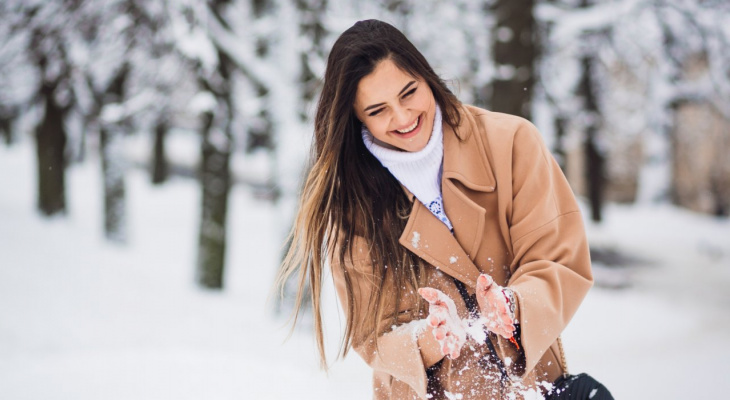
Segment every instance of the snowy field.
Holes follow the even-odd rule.
[[[371,395],[368,368],[353,354],[343,361],[332,362],[329,375],[319,371],[313,338],[305,326],[288,339],[282,320],[274,319],[267,298],[278,259],[279,243],[275,243],[277,211],[271,204],[257,200],[241,186],[234,189],[231,201],[229,257],[225,291],[216,294],[198,289],[193,281],[199,190],[192,180],[174,179],[159,189],[149,186],[147,175],[137,169],[128,174],[129,245],[119,246],[105,243],[101,230],[102,201],[98,161],[92,160],[68,170],[68,217],[49,220],[40,218],[35,211],[35,155],[28,143],[0,149],[0,400],[40,399],[368,399]],[[617,399],[727,399],[730,384],[730,223],[667,206],[645,207],[610,206],[603,227],[588,226],[592,246],[617,251],[627,259],[622,266],[596,265],[597,287],[593,289],[563,336],[572,373],[586,371],[605,383]],[[331,290],[326,295],[330,355],[338,350],[339,316]]]

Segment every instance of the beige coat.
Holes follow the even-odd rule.
[[[439,347],[428,331],[423,332],[421,319],[407,316],[423,315],[424,302],[419,303],[416,296],[410,296],[401,305],[399,324],[391,327],[388,320],[368,338],[354,338],[353,348],[374,370],[374,399],[419,399],[449,397],[467,399],[501,399],[512,391],[518,399],[544,382],[553,382],[561,372],[561,359],[557,339],[572,317],[592,284],[589,252],[581,216],[573,194],[563,174],[544,144],[539,133],[531,123],[521,118],[466,106],[462,110],[460,134],[465,140],[460,142],[452,129],[444,125],[444,152],[442,190],[445,211],[454,226],[454,235],[419,201],[414,201],[407,225],[400,238],[400,244],[428,263],[428,285],[442,290],[454,300],[462,317],[467,317],[467,310],[453,282],[453,277],[462,280],[472,295],[480,272],[490,274],[498,284],[510,287],[517,294],[521,352],[506,340],[490,336],[502,359],[509,364],[512,375],[511,383],[501,384],[499,371],[494,363],[479,362],[489,350],[470,339],[457,359],[446,357],[432,368],[431,383],[439,382],[430,389],[424,360],[440,359]],[[355,303],[366,304],[372,289],[367,273],[370,261],[365,242],[362,238],[353,245],[353,261],[344,265],[354,282]],[[343,276],[338,268],[332,268],[339,299],[347,309]],[[375,289],[388,291],[387,287]]]

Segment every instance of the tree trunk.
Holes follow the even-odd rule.
[[[197,263],[197,280],[200,285],[209,289],[222,289],[224,280],[225,255],[227,240],[227,219],[228,199],[232,181],[230,162],[233,141],[232,128],[234,109],[233,96],[231,89],[234,85],[233,77],[234,63],[221,49],[217,49],[218,65],[212,76],[208,73],[198,74],[200,87],[214,96],[216,100],[214,107],[202,114],[203,122],[201,128],[202,139],[201,144],[201,165],[200,178],[202,190],[202,204],[200,224]],[[208,7],[217,16],[223,16],[226,0],[216,0],[208,3]],[[256,0],[263,7],[265,2]]]
[[[302,37],[306,38],[307,48],[300,52],[300,57],[301,63],[299,76],[301,101],[300,102],[300,117],[302,121],[307,121],[308,117],[308,112],[311,108],[319,91],[321,84],[318,74],[313,71],[311,65],[314,63],[326,62],[326,52],[323,48],[323,42],[326,36],[327,32],[324,25],[323,19],[326,14],[328,4],[328,0],[296,0],[296,4],[300,21],[300,25],[299,29]]]
[[[7,107],[0,105],[0,133],[3,137],[7,146],[11,145],[14,141],[14,123],[17,118],[19,113],[16,107]]]
[[[565,117],[561,116],[556,116],[554,120],[555,138],[554,145],[552,151],[555,158],[564,174],[567,172],[567,155],[565,149],[565,142],[566,125],[567,121]]]
[[[215,134],[222,134],[214,120],[222,117],[213,115],[214,110],[204,116],[205,120],[203,129],[201,177],[202,195],[202,214],[199,232],[199,245],[197,265],[198,281],[202,286],[213,289],[221,289],[223,285],[226,243],[226,222],[228,199],[231,183],[230,160],[230,144],[228,143],[224,146],[217,142],[213,141],[211,136]]]
[[[496,70],[496,75],[493,81],[490,103],[490,108],[495,111],[521,116],[529,119],[531,115],[531,102],[535,77],[534,66],[537,53],[536,38],[536,24],[533,14],[534,0],[497,0],[494,5],[493,10],[496,20],[495,28],[493,33],[494,41],[493,51]]]
[[[105,127],[100,130],[101,155],[103,178],[105,214],[104,212],[105,232],[106,238],[112,241],[121,243],[125,242],[127,238],[126,231],[126,210],[125,191],[123,149],[123,139],[122,132]]]
[[[49,216],[66,211],[65,186],[65,150],[67,139],[64,123],[64,109],[55,103],[54,98],[55,86],[45,85],[41,92],[45,102],[45,111],[42,121],[36,128],[36,139],[38,163],[38,208],[44,214]]]
[[[595,94],[595,86],[592,75],[593,73],[592,61],[590,57],[584,57],[582,61],[583,73],[579,87],[580,94],[583,98],[584,102],[584,111],[587,115],[586,136],[585,140],[586,172],[589,200],[591,208],[591,219],[595,222],[600,222],[602,218],[603,195],[605,183],[604,174],[604,157],[597,145],[597,140],[600,115]]]
[[[123,138],[125,123],[123,115],[118,120],[108,121],[101,120],[100,139],[104,191],[105,219],[105,237],[111,241],[123,243],[127,241],[126,225],[125,170],[124,159]],[[124,64],[110,83],[103,97],[104,106],[112,104],[121,104],[125,96],[125,85],[130,69],[129,64]]]
[[[157,185],[163,183],[167,180],[169,172],[169,167],[165,153],[165,138],[169,128],[166,122],[159,120],[155,127],[155,137],[153,153],[152,172],[152,183]]]

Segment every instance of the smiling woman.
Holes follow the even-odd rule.
[[[296,312],[300,309],[307,282],[310,286],[316,335],[323,365],[325,361],[320,304],[324,267],[329,266],[347,319],[341,354],[352,348],[372,367],[375,399],[512,398],[547,395],[566,366],[558,338],[593,283],[588,248],[578,206],[564,176],[531,123],[518,117],[493,112],[461,104],[402,32],[383,22],[372,20],[357,23],[338,38],[330,52],[315,121],[313,165],[304,187],[289,250],[277,282],[282,287],[287,278],[299,269],[299,291]],[[595,399],[606,399],[599,390]]]

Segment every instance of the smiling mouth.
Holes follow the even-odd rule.
[[[412,132],[418,125],[421,117],[419,116],[414,122],[412,125],[402,130],[394,130],[398,133],[402,134],[406,134]]]

